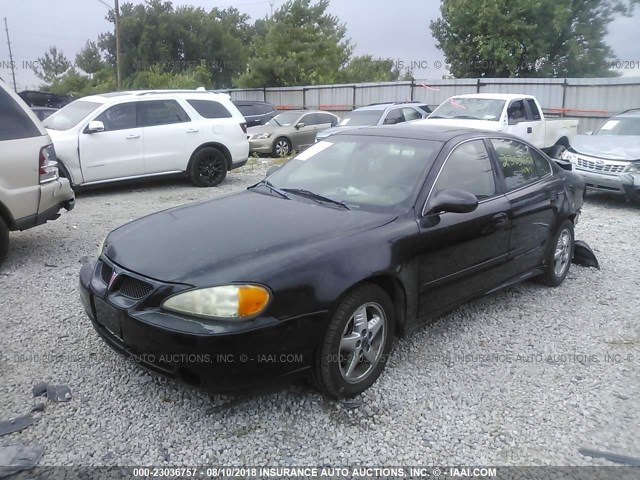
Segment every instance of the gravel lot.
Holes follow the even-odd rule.
[[[220,188],[198,189],[178,179],[79,193],[75,210],[46,226],[13,235],[10,256],[0,271],[0,421],[28,413],[32,407],[31,388],[39,382],[71,385],[74,399],[67,403],[47,403],[45,412],[34,414],[38,421],[26,430],[0,438],[0,444],[37,442],[46,448],[42,465],[389,465],[445,464],[480,465],[608,465],[608,461],[582,456],[577,449],[584,447],[640,457],[638,430],[640,423],[640,290],[638,286],[640,210],[611,197],[591,193],[575,234],[595,249],[602,266],[601,271],[573,266],[564,285],[553,290],[529,282],[464,306],[397,343],[392,360],[379,381],[356,401],[334,403],[301,382],[280,391],[238,396],[210,396],[184,386],[153,377],[111,351],[95,334],[77,296],[77,275],[82,262],[94,255],[105,233],[121,224],[150,212],[240,189],[259,180],[268,165],[262,163],[231,174]]]

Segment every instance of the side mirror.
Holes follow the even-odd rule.
[[[475,211],[478,205],[478,200],[476,196],[466,191],[451,189],[450,189],[437,192],[432,199],[429,214],[434,214],[443,212],[460,213],[469,213]]]
[[[268,169],[266,173],[266,177],[268,177],[274,173],[282,167],[279,165],[274,165]]]
[[[302,122],[300,122],[294,126],[296,127],[294,128],[298,129],[302,128],[306,126],[306,123]]]
[[[104,132],[105,128],[103,122],[93,120],[95,121],[91,121],[85,130],[85,133],[91,134],[95,133]]]
[[[383,123],[383,125],[393,125],[397,123],[398,123],[396,118],[386,118]]]
[[[593,135],[593,131],[587,131],[586,133],[585,131],[585,135]]]

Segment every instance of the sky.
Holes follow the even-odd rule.
[[[3,18],[7,18],[19,90],[37,87],[40,82],[33,74],[28,65],[44,54],[54,44],[72,61],[88,39],[96,40],[99,34],[113,29],[113,25],[106,21],[107,7],[96,0],[0,0],[0,75],[6,82],[10,82],[9,56]],[[347,25],[347,35],[355,46],[355,55],[367,54],[383,58],[390,57],[406,67],[411,65],[428,68],[413,68],[414,77],[424,79],[442,78],[444,58],[429,30],[429,22],[439,17],[439,0],[331,0],[329,11]],[[609,25],[609,33],[606,39],[619,60],[635,62],[622,72],[625,76],[640,76],[640,46],[631,38],[636,38],[640,20],[640,13],[637,8],[635,17],[618,19]],[[254,20],[269,15],[271,8],[270,0],[239,0],[233,3],[228,0],[173,0],[173,5],[194,5],[209,9],[213,7],[224,8],[234,6]],[[274,0],[274,10],[283,4],[285,0]],[[142,3],[142,0],[133,0],[133,3]],[[104,0],[111,5],[114,0]]]

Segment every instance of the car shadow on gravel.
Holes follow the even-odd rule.
[[[593,205],[602,206],[600,207],[618,210],[627,209],[632,209],[640,210],[640,204],[637,204],[628,199],[624,196],[620,195],[596,191],[589,191],[585,197],[585,204],[583,208]]]

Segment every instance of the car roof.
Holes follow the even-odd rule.
[[[222,93],[218,93],[202,90],[133,90],[131,91],[119,91],[93,95],[83,97],[79,100],[90,101],[100,103],[108,103],[116,99],[124,97],[151,98],[188,98],[193,99],[194,95],[203,97],[203,99],[217,100],[224,99],[230,99],[229,95]]]
[[[457,95],[451,98],[471,98],[490,99],[507,100],[522,99],[524,98],[531,99],[535,98],[531,95],[525,94],[510,94],[488,93],[477,93],[475,94],[469,94]]]
[[[316,110],[311,110],[289,109],[285,109],[287,110],[283,110],[279,111],[279,114],[286,113],[306,114],[309,113],[320,113],[333,115],[335,116],[336,115],[328,111]]]
[[[261,104],[265,105],[272,106],[272,104],[268,102],[264,101],[256,100],[233,99],[232,98],[232,102],[235,104]]]
[[[337,132],[333,135],[349,135],[402,138],[446,142],[454,138],[466,136],[472,137],[485,136],[510,138],[517,139],[515,136],[494,131],[452,126],[403,123],[403,124],[392,126],[377,126],[365,127]]]
[[[378,103],[365,106],[354,109],[353,111],[384,111],[392,107],[419,107],[420,103],[416,102],[390,102],[386,103]],[[422,104],[426,106],[426,102]]]

